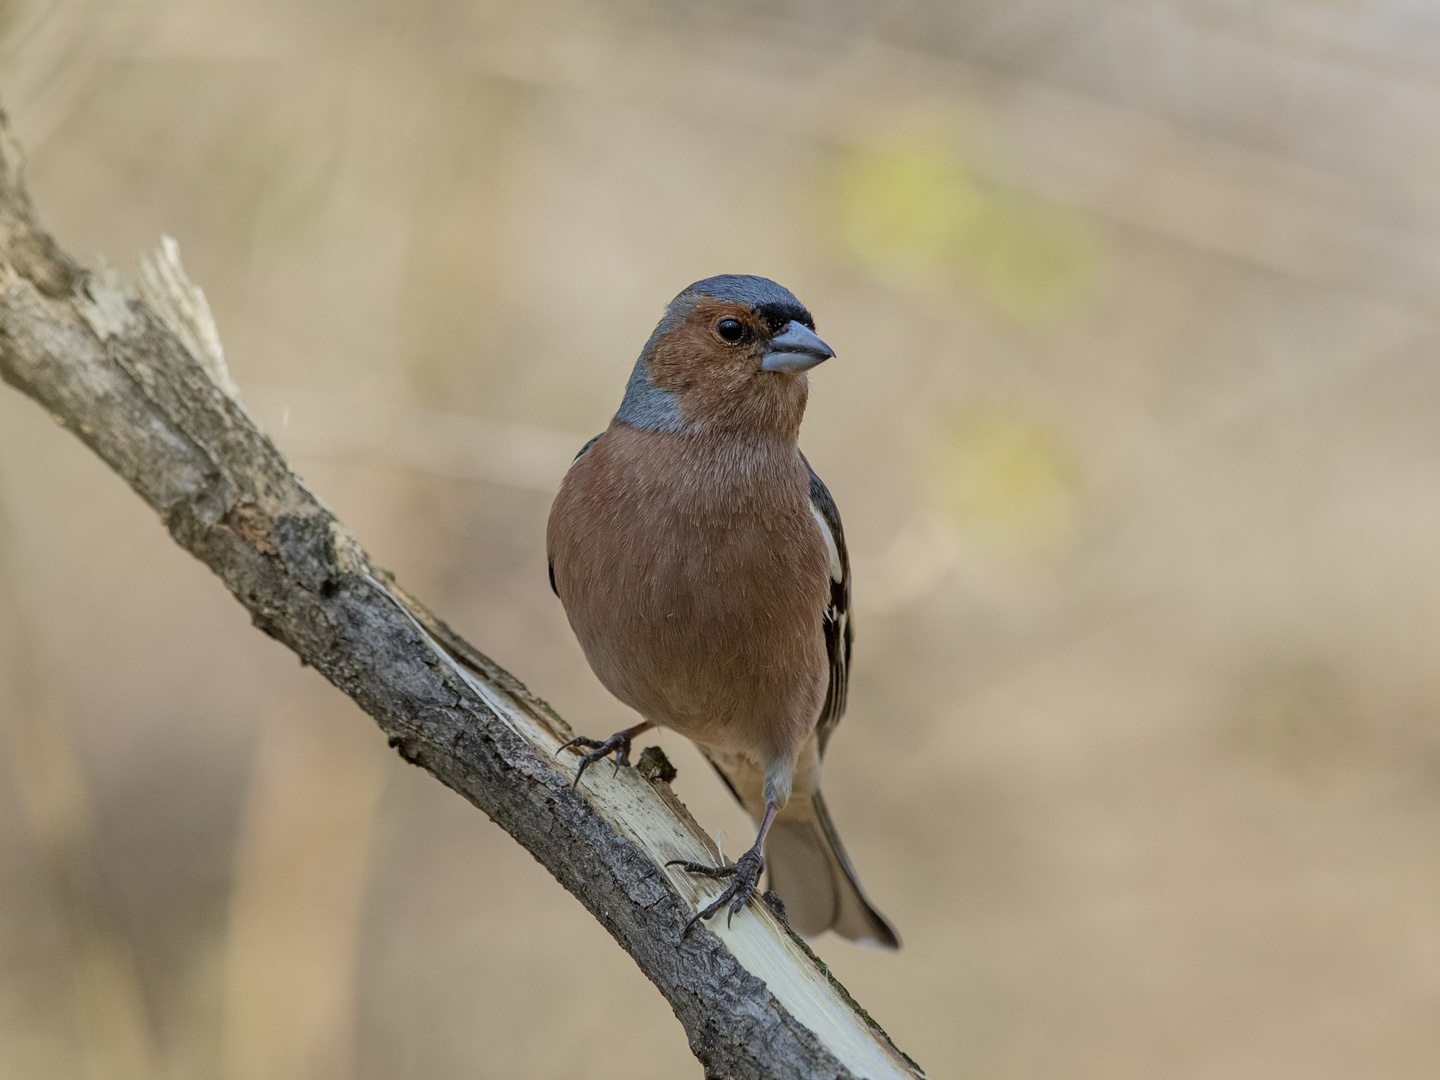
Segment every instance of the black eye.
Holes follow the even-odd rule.
[[[719,322],[716,327],[716,331],[723,340],[729,343],[738,343],[745,335],[745,328],[742,323],[734,319],[726,319]]]

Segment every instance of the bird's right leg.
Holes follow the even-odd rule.
[[[682,933],[683,938],[695,924],[709,919],[729,902],[730,906],[727,923],[758,893],[760,876],[765,866],[764,843],[773,820],[780,807],[774,800],[767,800],[767,807],[754,844],[732,864],[715,867],[683,860],[669,860],[665,866],[678,866],[688,873],[712,877],[730,877],[734,879],[718,898],[691,918]]]
[[[628,766],[632,740],[655,726],[652,722],[645,722],[616,733],[606,740],[598,741],[582,736],[575,737],[560,746],[556,751],[557,755],[568,748],[575,747],[590,751],[582,757],[572,787],[577,786],[585,770],[592,764],[611,754],[615,753],[615,767],[617,774],[620,766]]]

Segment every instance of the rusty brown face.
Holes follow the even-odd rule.
[[[618,418],[636,428],[673,431],[740,430],[791,438],[798,429],[808,390],[803,373],[835,354],[815,333],[810,315],[791,294],[763,278],[720,278],[698,283],[676,298],[639,359]]]

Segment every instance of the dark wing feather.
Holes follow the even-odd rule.
[[[572,460],[572,466],[604,435],[604,431],[589,440],[579,451]],[[548,570],[549,580],[552,591],[558,596],[558,590],[556,586],[553,563],[548,563]]]
[[[830,598],[823,615],[823,624],[829,663],[829,684],[817,727],[819,747],[822,756],[830,736],[845,711],[853,636],[850,617],[851,571],[840,516],[830,492],[807,462],[811,507],[828,533],[831,561]]]
[[[594,445],[605,433],[603,432],[593,437],[585,443],[572,460],[572,465],[582,457],[585,453],[591,449]]]

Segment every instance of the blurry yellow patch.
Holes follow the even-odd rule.
[[[834,177],[835,220],[842,246],[876,278],[900,287],[924,286],[949,280],[967,283],[998,313],[1018,323],[1042,322],[1080,310],[1094,297],[1101,275],[1104,252],[1097,231],[1081,213],[1067,206],[999,186],[982,176],[952,139],[930,138],[883,148],[855,148],[839,160]]]
[[[1077,496],[1076,471],[1072,462],[1051,435],[1029,419],[991,412],[963,417],[942,434],[936,455],[935,491],[943,507],[955,516],[965,533],[1015,551],[1030,552],[1053,546],[1071,533],[1075,521]]]
[[[946,146],[931,145],[885,152],[866,150],[852,152],[841,161],[836,180],[839,202],[837,219],[843,243],[872,270],[887,278],[927,277],[953,263],[954,238],[964,234],[983,211],[984,196],[978,189],[957,154]]]

